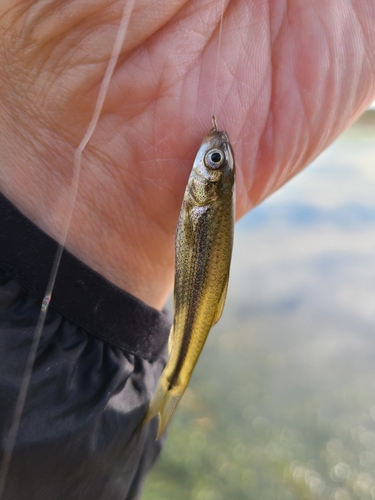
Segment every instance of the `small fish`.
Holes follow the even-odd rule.
[[[159,413],[158,439],[163,433],[187,387],[194,368],[212,326],[220,319],[226,298],[233,242],[235,195],[235,167],[232,149],[226,132],[218,131],[215,117],[213,117],[213,128],[205,137],[195,159],[185,192],[177,227],[175,244],[176,248],[174,296],[174,319],[169,338],[169,360],[162,374],[144,421],[145,424]]]

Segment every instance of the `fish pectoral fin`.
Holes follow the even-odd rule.
[[[168,342],[168,352],[169,356],[171,355],[173,344],[174,331],[174,327],[172,324],[170,331]]]
[[[228,277],[224,286],[222,294],[218,303],[217,307],[213,321],[212,326],[216,324],[219,320],[222,314],[224,307],[227,294],[229,277]]]
[[[194,229],[192,221],[191,212],[191,205],[184,200],[182,208],[182,214],[179,219],[178,226],[181,224],[181,230],[183,231],[184,235],[186,241],[189,246],[194,246]]]
[[[168,389],[166,382],[162,376],[159,382],[149,408],[145,417],[142,425],[144,425],[157,415],[159,415],[159,426],[156,440],[160,438],[169,423],[180,400],[183,394],[172,389]]]

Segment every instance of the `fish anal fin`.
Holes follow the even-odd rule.
[[[162,377],[159,382],[149,408],[143,422],[144,425],[157,415],[159,415],[159,424],[157,436],[157,440],[161,436],[169,423],[180,400],[183,394],[172,389],[168,389],[166,386],[166,382]]]
[[[212,326],[218,322],[222,314],[224,307],[227,294],[229,277],[228,277],[226,281],[225,285],[223,289],[222,294],[218,303],[217,307],[213,321]]]
[[[171,354],[173,345],[174,327],[173,325],[172,325],[170,330],[168,342],[168,351],[169,357]]]

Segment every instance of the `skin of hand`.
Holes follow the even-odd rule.
[[[211,126],[211,114],[217,115],[219,128],[228,132],[235,154],[237,173],[237,216],[240,217],[302,169],[358,117],[375,97],[375,0],[159,0],[136,0],[119,60],[97,128],[83,155],[78,194],[66,245],[72,253],[117,285],[157,308],[162,307],[172,287],[174,268],[174,233],[185,186],[200,142]],[[73,155],[88,126],[126,1],[101,0],[85,1],[3,0],[0,5],[0,190],[22,211],[46,232],[57,239],[63,233],[72,198]],[[223,21],[220,39],[220,19],[223,12]]]

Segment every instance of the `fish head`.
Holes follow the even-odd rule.
[[[234,179],[234,159],[232,150],[227,133],[222,131],[218,131],[216,125],[204,138],[196,157],[193,167],[193,172],[200,177],[207,180],[209,182],[214,183],[226,179],[229,181]]]

